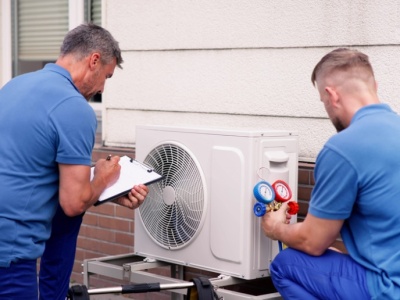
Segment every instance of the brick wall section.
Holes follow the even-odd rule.
[[[134,249],[134,211],[128,209],[112,203],[106,203],[99,206],[90,208],[85,214],[78,239],[76,258],[71,281],[81,284],[83,283],[82,268],[83,259],[88,259],[120,254],[132,253]],[[298,202],[300,206],[298,217],[299,222],[303,221],[307,212],[312,189],[314,185],[314,164],[300,162],[298,173]],[[127,148],[110,148],[97,146],[93,153],[93,161],[96,161],[100,158],[104,158],[109,154],[135,156],[135,149]],[[127,283],[96,275],[90,277],[90,287],[109,287]],[[201,271],[191,268],[185,268],[184,273],[187,280],[194,277],[203,276],[214,277],[218,275],[210,272]],[[170,299],[169,292],[136,294],[134,299]],[[343,245],[339,239],[335,246],[343,250]],[[161,270],[158,274],[168,274],[167,270]],[[258,289],[253,286],[252,290]]]
[[[308,207],[308,203],[310,199],[312,189],[314,185],[314,174],[313,172],[314,168],[314,164],[310,163],[304,163],[300,162],[298,170],[298,201],[300,208],[298,215],[298,221],[303,221],[307,213]]]

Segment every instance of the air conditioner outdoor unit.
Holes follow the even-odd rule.
[[[142,256],[219,273],[245,279],[253,279],[269,275],[270,262],[279,250],[277,242],[265,237],[260,226],[260,219],[253,214],[253,207],[256,202],[253,193],[254,186],[262,180],[272,183],[278,179],[286,181],[292,190],[294,201],[297,198],[298,146],[297,133],[281,130],[239,130],[154,126],[137,126],[136,135],[136,159],[150,166],[156,171],[165,176],[163,180],[150,185],[147,199],[135,213],[135,254]]]

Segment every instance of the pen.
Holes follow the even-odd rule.
[[[109,154],[106,159],[108,161],[110,161],[112,156],[113,155]]]

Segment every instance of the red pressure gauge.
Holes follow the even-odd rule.
[[[289,186],[285,181],[281,180],[278,180],[274,182],[272,186],[274,188],[275,194],[275,200],[279,202],[285,202],[291,199],[292,198],[292,194],[291,190]]]

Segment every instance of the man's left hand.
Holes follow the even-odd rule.
[[[148,187],[144,185],[140,185],[134,186],[129,193],[125,196],[120,197],[113,201],[113,202],[131,209],[135,209],[139,207],[144,201],[148,193]]]
[[[272,211],[265,214],[262,218],[261,225],[264,232],[266,236],[274,240],[275,240],[279,239],[276,237],[278,226],[280,226],[283,224],[289,224],[290,222],[291,217],[292,216],[287,213],[288,206],[287,208],[287,203],[283,203],[281,207],[276,211]]]

